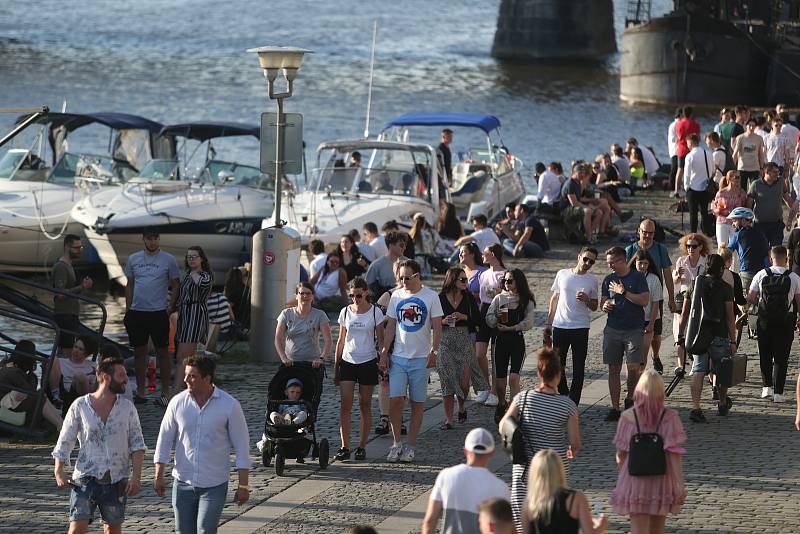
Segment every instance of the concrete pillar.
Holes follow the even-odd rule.
[[[562,59],[599,59],[616,51],[615,29],[613,23],[613,0],[502,0],[500,7],[492,54],[495,58],[525,60]]]

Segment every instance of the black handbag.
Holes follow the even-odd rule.
[[[528,463],[524,440],[523,431],[518,420],[514,417],[509,416],[504,418],[501,423],[500,430],[503,448],[508,453],[512,460],[512,464],[525,465]],[[527,398],[527,392],[526,392],[521,404],[523,404]],[[523,409],[520,405],[519,410]]]
[[[664,475],[666,472],[666,454],[664,450],[664,444],[662,436],[657,432],[666,410],[662,410],[655,432],[649,433],[641,433],[639,425],[638,418],[634,408],[633,412],[636,423],[637,433],[632,436],[629,443],[628,468],[629,475],[634,476],[645,476]]]

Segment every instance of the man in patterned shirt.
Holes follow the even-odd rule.
[[[56,445],[52,453],[55,463],[54,473],[57,485],[63,488],[71,488],[69,515],[71,533],[84,533],[93,519],[95,508],[99,508],[107,533],[121,533],[127,496],[137,496],[141,487],[141,472],[146,448],[138,415],[133,403],[123,397],[127,384],[127,376],[122,358],[104,358],[97,368],[98,389],[94,392],[78,398],[69,408]],[[68,462],[77,438],[80,442],[80,451],[71,478],[64,473],[64,467]],[[131,459],[134,466],[131,473]]]

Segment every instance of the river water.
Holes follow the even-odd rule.
[[[364,129],[372,24],[379,21],[371,128],[374,135],[385,120],[409,111],[466,111],[490,113],[500,117],[505,144],[527,164],[527,175],[536,161],[587,159],[632,135],[656,149],[657,155],[666,161],[665,131],[671,119],[671,109],[631,107],[619,102],[618,55],[601,64],[563,64],[528,65],[499,63],[489,55],[495,29],[499,0],[426,1],[302,0],[282,1],[142,0],[126,3],[103,0],[76,2],[39,0],[29,9],[13,2],[0,2],[0,107],[30,107],[46,105],[57,111],[66,98],[68,112],[120,111],[138,114],[165,123],[210,119],[257,123],[261,112],[275,109],[266,99],[265,85],[255,56],[244,49],[267,44],[300,46],[311,49],[295,82],[295,95],[285,103],[287,111],[304,113],[304,136],[311,151],[323,140],[360,137]],[[107,133],[89,133],[83,142],[102,152],[107,144]],[[119,300],[99,292],[113,310],[111,330],[119,330]],[[621,34],[627,1],[615,2],[616,33]],[[258,161],[254,144],[231,155],[247,162]],[[653,16],[666,12],[673,3],[668,0],[653,1]],[[0,113],[0,133],[9,130],[16,115]],[[712,115],[700,115],[701,126],[711,128]],[[31,138],[26,131],[16,146],[26,146]],[[438,133],[432,130],[428,142],[438,142]]]

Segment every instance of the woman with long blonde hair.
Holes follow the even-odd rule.
[[[618,470],[618,481],[610,499],[613,511],[621,515],[630,515],[631,534],[663,534],[667,515],[679,513],[686,497],[682,464],[682,456],[685,452],[681,445],[687,440],[678,412],[664,406],[664,384],[662,376],[649,368],[641,376],[634,391],[634,406],[622,413],[613,442],[616,448],[616,459]],[[628,462],[632,435],[640,433],[656,432],[662,437],[666,456],[666,471],[664,475],[631,476],[628,471]]]
[[[726,173],[726,175],[721,178],[718,191],[710,206],[712,212],[716,217],[716,238],[718,246],[726,246],[733,231],[732,223],[727,217],[735,208],[745,206],[747,196],[745,191],[741,189],[738,171],[732,170]]]
[[[676,260],[673,272],[673,282],[675,287],[676,305],[676,312],[678,316],[673,319],[673,336],[676,340],[682,337],[679,327],[683,305],[683,299],[697,277],[706,273],[706,257],[712,252],[710,240],[703,233],[693,232],[685,235],[679,240],[680,257]],[[686,356],[686,352],[682,345],[677,345],[678,367],[683,368]]]
[[[579,529],[584,534],[604,534],[609,519],[603,513],[597,518],[592,517],[587,498],[581,491],[570,489],[567,485],[564,465],[559,455],[552,449],[543,449],[536,453],[530,464],[529,471],[528,491],[525,505],[522,510],[523,534],[577,534]]]

